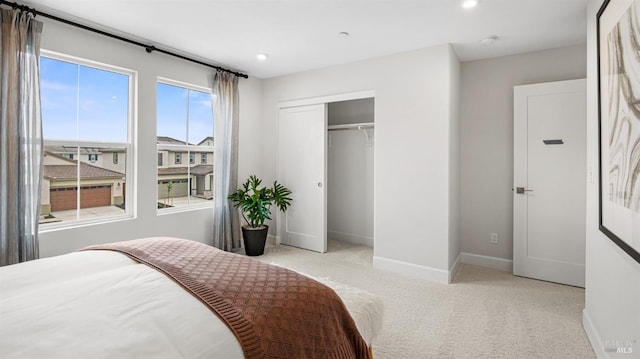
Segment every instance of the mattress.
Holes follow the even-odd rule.
[[[107,251],[84,251],[0,268],[0,346],[4,358],[114,358],[243,358],[242,350],[234,335],[222,321],[198,300],[165,275],[120,253]],[[382,304],[378,298],[364,291],[326,280],[319,279],[336,291],[351,314],[362,337],[370,344],[382,326]]]

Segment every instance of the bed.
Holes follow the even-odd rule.
[[[324,280],[324,284],[298,273],[241,256],[224,252],[197,242],[172,238],[148,238],[92,247],[73,253],[0,268],[0,346],[3,358],[285,358],[323,357],[330,358],[371,358],[371,342],[380,330],[382,307],[380,300],[364,291]],[[224,284],[220,277],[233,278]]]

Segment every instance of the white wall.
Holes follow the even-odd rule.
[[[478,61],[462,62],[461,121],[461,242],[462,252],[510,260],[512,259],[513,209],[513,199],[511,189],[513,185],[513,87],[519,85],[584,78],[586,74],[586,47],[582,45]],[[490,233],[498,233],[499,244],[490,244]]]
[[[586,305],[583,323],[593,347],[599,358],[638,357],[640,349],[640,265],[598,230],[598,176],[594,175],[594,183],[587,183],[586,274]],[[603,0],[589,0],[587,11],[588,32],[587,55],[588,60],[587,75],[588,124],[587,133],[587,166],[592,166],[596,175],[598,171],[598,124],[597,87],[596,14]],[[604,353],[605,341],[632,341],[633,355]]]
[[[374,170],[375,224],[374,265],[444,282],[448,280],[449,249],[450,165],[458,160],[450,157],[450,120],[452,115],[450,87],[452,64],[458,64],[448,44],[435,47],[280,77],[263,80],[263,158],[269,169],[269,177],[274,178],[277,166],[276,158],[278,103],[282,101],[369,90],[375,90],[375,158]]]
[[[156,103],[155,98],[156,80],[159,76],[201,86],[211,87],[213,70],[205,67],[169,57],[158,53],[148,54],[142,48],[130,45],[66,25],[45,19],[45,24],[41,48],[53,51],[126,68],[137,71],[138,76],[137,131],[137,179],[137,217],[133,219],[108,223],[81,226],[64,230],[46,231],[40,235],[40,255],[44,257],[62,254],[93,244],[151,236],[176,236],[208,243],[212,243],[212,209],[203,209],[171,214],[156,215],[156,163]],[[255,135],[253,131],[245,129],[252,127],[252,123],[260,124],[261,79],[240,79],[241,108],[240,113],[242,126],[241,143],[251,143]],[[240,149],[240,158],[243,165],[253,165],[251,145],[242,145]],[[134,202],[129,198],[129,206]]]
[[[327,188],[327,235],[329,239],[335,239],[373,247],[374,213],[374,199],[373,195],[374,173],[374,141],[368,142],[364,130],[351,129],[328,131]],[[374,99],[361,99],[357,100],[328,103],[328,124],[332,125],[374,122]],[[374,129],[368,129],[368,134],[373,137]]]

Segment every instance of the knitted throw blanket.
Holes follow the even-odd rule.
[[[236,336],[247,359],[262,358],[371,358],[367,345],[358,332],[354,322],[341,300],[332,289],[305,276],[284,268],[266,264],[250,258],[222,251],[198,242],[172,238],[148,238],[88,247],[81,250],[110,250],[122,253],[165,274],[202,302],[222,320]]]

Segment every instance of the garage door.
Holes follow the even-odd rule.
[[[101,186],[87,186],[81,187],[80,198],[81,204],[81,208],[99,207],[111,205],[111,185],[103,185]],[[70,187],[68,188],[50,188],[50,195],[51,211],[57,211],[76,209],[77,193],[77,187]]]
[[[187,197],[188,193],[189,183],[188,179],[181,179],[172,181],[172,188],[171,190],[172,194],[171,198]],[[161,181],[158,181],[158,199],[164,199],[169,197],[169,194],[167,188],[169,181],[165,180]]]

